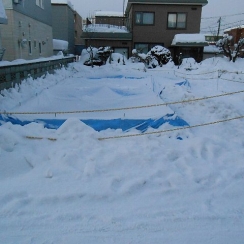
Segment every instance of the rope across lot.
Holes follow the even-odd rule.
[[[228,96],[244,93],[244,89],[240,91],[230,92],[217,95],[210,96],[191,99],[178,101],[168,102],[159,104],[155,104],[139,106],[126,107],[116,108],[98,109],[92,110],[65,111],[38,112],[14,112],[0,111],[0,114],[7,115],[28,115],[55,114],[68,114],[89,113],[106,112],[124,110],[129,110],[147,108],[172,105],[187,103],[196,102],[204,100]],[[98,138],[98,140],[104,140],[122,138],[135,137],[147,135],[158,134],[169,132],[177,131],[206,126],[227,122],[235,120],[243,119],[244,116],[240,116],[238,117],[232,118],[206,123],[191,126],[187,126],[176,128],[165,130],[141,133],[137,134],[133,134],[117,136]],[[244,82],[240,81],[234,81],[236,80],[222,78],[221,75],[226,73],[243,74],[242,72],[230,72],[222,70],[213,71],[204,73],[193,74],[178,72],[179,71],[174,72],[177,77],[176,73],[183,75],[203,75],[218,72],[218,78],[229,81],[236,82],[244,83]],[[30,136],[26,136],[27,139],[38,140],[47,139],[51,141],[56,141],[58,138],[49,138]],[[210,79],[215,79],[213,78],[207,78]],[[184,76],[180,78],[185,78]],[[192,78],[195,79],[197,78]]]
[[[127,110],[139,109],[146,108],[155,107],[172,105],[184,103],[188,103],[200,101],[205,100],[222,97],[227,96],[229,96],[237,94],[244,93],[244,90],[240,90],[242,91],[238,91],[211,96],[198,98],[185,100],[170,102],[158,104],[154,104],[142,106],[123,107],[119,108],[112,108],[104,109],[90,110],[70,111],[65,111],[45,112],[10,112],[4,111],[0,112],[0,114],[7,115],[28,115],[55,114],[53,115],[60,114],[68,114],[87,113],[106,112],[114,111]]]
[[[115,139],[129,138],[134,137],[144,136],[148,135],[163,134],[165,133],[178,131],[190,129],[207,126],[228,122],[236,120],[243,119],[244,117],[244,116],[240,116],[238,117],[237,117],[211,122],[200,124],[189,126],[187,126],[175,128],[164,130],[150,132],[146,132],[137,134],[127,134],[118,136],[102,137],[98,138],[98,140],[102,141],[106,140]],[[58,140],[58,138],[42,137],[29,136],[25,136],[26,139],[37,140],[39,140],[46,139],[54,142]]]

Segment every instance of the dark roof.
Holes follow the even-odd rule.
[[[167,4],[172,5],[170,4],[183,5],[199,5],[203,6],[207,4],[208,4],[208,0],[128,0],[127,6],[126,8],[126,12],[128,12],[131,6],[131,4]]]

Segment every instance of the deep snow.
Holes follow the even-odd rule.
[[[127,62],[126,66],[117,62],[94,68],[83,66],[81,62],[70,64],[68,68],[35,80],[29,79],[23,82],[21,86],[1,92],[0,101],[0,110],[9,112],[58,112],[54,114],[37,114],[15,115],[20,120],[29,120],[45,118],[68,119],[58,130],[44,128],[43,124],[33,123],[23,126],[2,122],[0,129],[0,234],[1,243],[95,243],[119,243],[216,244],[242,244],[244,239],[244,136],[243,119],[237,119],[222,123],[176,131],[164,131],[182,127],[175,127],[167,123],[156,129],[149,128],[144,135],[136,129],[126,131],[109,129],[98,132],[81,122],[80,119],[149,118],[157,118],[172,111],[191,126],[240,117],[244,115],[243,101],[244,79],[243,69],[244,61],[238,59],[236,63],[230,63],[225,59],[213,58],[197,64],[188,58],[179,69],[171,64],[145,72],[143,65]],[[203,100],[129,110],[121,110],[91,113],[80,113],[84,110],[120,108],[162,104],[179,101],[214,96],[238,91],[236,94]],[[101,138],[119,137],[126,135],[139,135],[131,137],[101,140]],[[57,113],[62,112],[78,111],[78,113]]]

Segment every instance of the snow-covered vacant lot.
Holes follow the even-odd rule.
[[[197,64],[187,59],[179,69],[171,64],[145,72],[142,64],[128,63],[124,65],[116,63],[94,68],[83,66],[81,62],[70,64],[68,68],[35,80],[30,79],[23,82],[21,86],[1,92],[0,99],[1,120],[0,133],[0,239],[3,244],[29,243],[62,244],[138,243],[192,244],[244,244],[244,238],[244,105],[244,60],[239,60],[235,63],[229,63],[226,59],[213,58]],[[163,123],[157,128],[145,128],[145,132],[132,128],[128,130],[116,129],[96,131],[81,121],[86,119],[103,120],[121,119],[121,123],[141,119],[150,119],[169,118],[173,120],[179,116],[186,124]],[[45,128],[44,119],[66,121],[57,129]],[[13,124],[7,121],[10,117],[22,121],[37,121],[24,125]]]

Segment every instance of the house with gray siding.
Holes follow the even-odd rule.
[[[73,54],[75,53],[75,23],[74,25],[75,19],[75,15],[77,15],[69,1],[59,2],[61,1],[52,1],[52,20],[53,34],[53,38],[56,39],[66,41],[68,42],[68,53]]]
[[[53,52],[53,45],[52,41],[53,37],[52,32],[52,17],[51,0],[33,0],[29,1],[19,0],[3,0],[4,6],[8,20],[8,24],[0,27],[2,33],[1,40],[2,44],[6,49],[4,57],[4,60],[10,61],[18,59],[23,59],[27,60],[36,59],[42,57],[47,57],[52,56]]]

